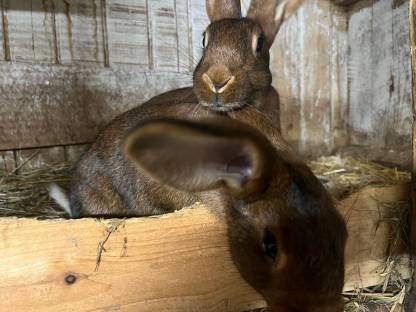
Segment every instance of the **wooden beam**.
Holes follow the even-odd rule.
[[[181,87],[192,85],[192,77],[185,73],[153,72],[91,67],[70,67],[43,65],[32,65],[17,63],[0,62],[0,129],[0,150],[74,144],[90,142],[94,140],[100,128],[116,116],[125,111],[141,104],[150,98],[162,92]]]
[[[413,119],[412,148],[413,155],[412,168],[412,198],[411,225],[411,252],[413,271],[414,272],[413,277],[412,290],[408,298],[407,312],[416,312],[416,241],[416,0],[410,0],[409,9],[410,44],[412,71],[412,87]]]
[[[233,263],[228,246],[226,225],[202,206],[195,207],[159,217],[99,221],[92,219],[39,221],[30,219],[0,218],[0,307],[6,311],[133,311],[245,311],[263,307],[265,301],[241,277]],[[346,217],[349,231],[349,237],[346,253],[346,291],[361,287],[367,287],[382,282],[383,263],[386,255],[387,238],[391,235],[392,228],[381,220],[392,213],[389,203],[408,200],[409,184],[387,187],[368,187],[340,202],[338,206],[341,213]],[[402,265],[398,267],[405,279],[410,273],[405,264],[409,257],[403,255],[397,258]]]

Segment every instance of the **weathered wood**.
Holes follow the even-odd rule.
[[[416,312],[416,0],[410,0],[409,9],[410,47],[411,55],[412,77],[412,109],[413,113],[412,134],[412,190],[411,194],[412,200],[412,210],[410,216],[411,232],[411,239],[410,243],[413,274],[412,290],[409,296],[408,301],[407,312]]]
[[[131,65],[137,65],[138,68],[149,69],[149,63],[148,16],[146,0],[135,1],[131,0],[109,0],[106,2],[107,36],[108,36],[109,60],[111,66],[115,66],[124,64]]]
[[[205,5],[205,1],[195,0],[189,0],[190,26],[189,33],[190,33],[192,46],[192,59],[195,66],[200,58],[202,54],[202,35],[209,23],[209,20],[206,13]]]
[[[386,259],[390,252],[395,263],[395,268],[401,275],[403,279],[409,278],[411,274],[409,267],[410,260],[407,247],[403,245],[404,237],[399,235],[398,230],[394,225],[398,223],[405,224],[407,220],[399,218],[407,216],[403,210],[409,208],[404,204],[410,201],[410,184],[379,187],[366,187],[351,195],[339,203],[337,207],[346,220],[349,234],[346,250],[346,282],[343,290],[350,290],[382,284],[385,278],[384,274],[386,267]]]
[[[56,15],[56,30],[58,50],[60,63],[65,64],[79,63],[84,64],[99,64],[104,65],[104,54],[102,13],[102,8],[101,1],[97,0],[56,0],[56,9],[60,14]]]
[[[45,165],[64,162],[65,160],[65,148],[62,146],[58,146],[56,147],[44,148],[19,150],[15,151],[16,164],[19,168],[19,172],[22,172],[30,170],[44,167]]]
[[[344,6],[349,6],[357,2],[362,1],[360,0],[331,0],[335,5]]]
[[[84,143],[93,141],[99,129],[117,115],[144,102],[151,97],[165,91],[192,84],[192,77],[187,74],[160,72],[144,72],[88,67],[83,68],[55,66],[29,65],[14,63],[0,63],[0,70],[0,135],[0,150]],[[16,124],[16,120],[22,121]]]
[[[280,31],[272,48],[271,66],[274,79],[274,84],[280,95],[282,132],[286,139],[306,156],[315,156],[329,153],[346,143],[347,137],[345,115],[348,111],[347,104],[347,70],[345,56],[347,52],[347,42],[346,38],[347,22],[344,11],[327,1],[316,0],[307,2],[300,8],[297,14],[289,19]]]
[[[0,170],[5,170],[3,171],[9,172],[13,171],[16,166],[15,155],[14,151],[3,151],[5,152],[0,152]]]
[[[178,58],[178,68],[179,72],[193,72],[194,66],[192,59],[192,48],[190,32],[190,28],[189,7],[189,0],[175,0],[175,8],[177,32]]]
[[[0,295],[0,307],[5,310],[22,311],[74,311],[99,310],[144,311],[246,311],[264,306],[262,299],[240,276],[232,261],[228,246],[226,224],[200,206],[160,217],[107,221],[107,225],[92,219],[42,221],[7,218],[0,219],[0,284],[2,288]],[[367,187],[338,204],[341,214],[346,216],[349,233],[346,254],[346,280],[345,291],[353,290],[355,286],[366,287],[382,282],[381,275],[389,237],[393,230],[384,220],[385,216],[396,215],[389,203],[408,200],[409,184],[385,187]],[[401,264],[396,267],[406,279],[410,273],[406,265],[407,257],[403,255],[395,259]],[[97,256],[99,252],[99,243],[105,241],[100,263],[97,270]],[[73,284],[65,282],[65,278],[70,281],[70,274],[76,278]],[[106,229],[118,227],[110,234]]]
[[[407,1],[398,1],[390,0],[373,2],[368,0],[357,3],[350,11],[348,34],[349,48],[349,85],[350,105],[348,121],[352,145],[369,146],[373,149],[386,149],[399,150],[404,146],[410,146],[411,138],[411,115],[410,92],[411,88],[410,71],[410,60],[408,44]],[[410,156],[410,147],[407,152]]]
[[[4,60],[5,58],[5,44],[6,46],[5,38],[4,33],[5,35],[4,24],[7,19],[5,19],[3,18],[4,14],[3,7],[3,1],[5,0],[0,0],[0,61]],[[8,46],[8,41],[7,44]]]

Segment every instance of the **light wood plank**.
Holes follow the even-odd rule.
[[[7,218],[0,219],[0,251],[3,256],[0,260],[0,283],[2,287],[0,301],[3,308],[15,311],[63,311],[108,310],[115,309],[122,311],[244,311],[265,306],[260,296],[243,281],[232,261],[228,245],[226,224],[201,206],[158,217],[107,221],[107,225],[92,219],[42,221]],[[346,217],[349,233],[346,252],[346,280],[345,291],[353,290],[355,286],[368,287],[382,282],[381,274],[389,237],[394,233],[392,225],[384,222],[386,216],[396,216],[401,211],[394,211],[390,204],[409,200],[410,185],[410,184],[381,187],[367,187],[352,195],[338,204],[338,209]],[[404,255],[397,257],[397,268],[406,279],[410,273],[405,263],[410,259]],[[108,236],[97,270],[97,246]],[[65,279],[70,274],[76,277],[74,284],[65,283]],[[109,236],[107,229],[119,225]]]
[[[150,98],[162,92],[192,84],[192,77],[186,74],[162,72],[145,72],[110,69],[106,68],[49,66],[1,63],[0,68],[0,127],[0,149],[4,150],[35,147],[85,143],[93,141],[100,127],[108,122],[117,115],[144,102]],[[25,124],[16,123],[19,119]]]
[[[101,1],[97,0],[56,0],[57,13],[55,18],[56,22],[56,27],[58,48],[60,63],[65,64],[79,63],[86,64],[104,64],[104,48],[103,37],[102,10]]]
[[[113,66],[125,64],[130,65],[137,65],[138,68],[149,69],[148,25],[147,20],[148,17],[146,0],[134,1],[136,0],[110,0],[106,2],[107,17],[108,43],[110,63]]]
[[[0,249],[3,256],[0,259],[0,281],[2,288],[0,299],[2,309],[18,311],[121,311],[216,311],[246,311],[264,306],[262,298],[248,286],[240,276],[232,261],[228,248],[226,227],[204,208],[200,207],[157,218],[133,219],[122,221],[117,230],[108,237],[100,264],[96,272],[97,246],[107,235],[106,226],[102,223],[89,219],[66,221],[41,221],[18,219],[0,219]],[[70,273],[76,277],[75,283],[68,285],[64,280]]]
[[[201,57],[202,53],[202,35],[209,23],[209,19],[208,19],[205,7],[205,1],[195,0],[189,0],[190,24],[190,31],[192,47],[192,57],[195,66],[198,63]]]
[[[152,56],[153,64],[152,68],[160,70],[178,71],[178,36],[176,20],[175,0],[153,0],[148,2],[149,8],[148,6],[149,29],[151,33],[150,35],[152,44]]]
[[[0,0],[0,61],[4,60],[5,58],[5,48],[4,50],[5,45],[4,26],[3,28],[4,24],[3,14],[4,16],[3,7],[3,0]]]
[[[375,150],[391,150],[399,152],[406,152],[410,160],[411,125],[412,121],[411,114],[410,93],[411,87],[408,40],[409,32],[407,20],[407,1],[386,0],[376,2],[366,1],[355,4],[350,12],[349,31],[348,29],[350,47],[349,64],[349,79],[350,107],[349,124],[351,132],[351,144],[370,147]],[[404,165],[409,166],[410,162]]]
[[[299,59],[300,109],[300,144],[299,149],[302,154],[306,156],[313,156],[314,153],[325,154],[330,153],[331,131],[331,86],[329,62],[331,50],[330,43],[330,32],[331,24],[329,15],[330,13],[330,2],[326,1],[311,1],[304,4],[299,11],[299,25],[300,47],[301,55]],[[309,27],[309,25],[315,25],[318,27]]]
[[[191,36],[190,35],[191,32],[189,24],[190,23],[189,8],[189,0],[175,0],[175,4],[176,16],[177,20],[176,22],[177,26],[178,50],[178,68],[179,72],[193,72],[194,64],[192,58]]]

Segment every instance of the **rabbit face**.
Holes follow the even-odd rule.
[[[347,234],[344,221],[335,209],[332,202],[308,168],[298,168],[290,167],[285,175],[285,168],[275,168],[274,178],[260,198],[253,198],[247,201],[236,201],[228,216],[229,229],[228,233],[233,260],[244,278],[258,291],[263,295],[272,311],[287,312],[311,312],[320,311],[343,312],[343,301],[341,294],[344,278],[344,251]]]
[[[260,26],[250,19],[244,18],[240,19],[224,19],[211,23],[205,32],[203,40],[204,50],[202,57],[194,72],[194,91],[201,105],[217,111],[228,111],[240,108],[250,103],[255,93],[270,86],[272,78],[269,66],[269,50],[267,42]]]

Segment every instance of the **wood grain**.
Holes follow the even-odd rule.
[[[410,0],[409,9],[410,46],[412,71],[412,109],[413,113],[412,136],[412,190],[411,194],[412,200],[412,208],[410,221],[411,227],[411,246],[410,244],[411,251],[413,274],[412,291],[409,295],[408,301],[407,312],[416,312],[416,0]]]
[[[373,2],[367,0],[358,3],[352,7],[349,13],[349,26],[348,30],[349,52],[348,70],[350,83],[349,88],[350,102],[348,121],[352,145],[368,146],[374,149],[383,149],[400,150],[404,146],[410,146],[411,140],[411,129],[412,119],[410,95],[411,85],[410,72],[410,51],[408,47],[408,38],[409,30],[407,20],[407,1],[399,1],[390,0]],[[406,151],[410,156],[410,147]]]
[[[41,221],[26,219],[0,218],[0,309],[18,311],[213,311],[245,311],[264,306],[262,299],[240,276],[232,261],[228,247],[226,225],[202,206],[159,217],[120,220],[108,220],[104,223],[93,219]],[[367,187],[352,195],[338,204],[338,209],[346,217],[349,234],[346,252],[346,280],[345,291],[353,290],[357,287],[368,287],[382,282],[382,275],[390,237],[394,232],[392,224],[383,221],[389,216],[398,214],[390,204],[409,200],[409,184],[381,187]],[[411,274],[408,266],[409,258],[402,249],[396,249],[396,268],[406,279]],[[98,246],[107,237],[99,266],[96,270]],[[73,284],[66,283],[65,279],[69,274],[77,277]],[[107,232],[112,227],[115,231]]]
[[[153,72],[153,73],[115,69],[88,67],[79,68],[73,67],[30,65],[15,63],[0,63],[0,70],[2,74],[0,78],[0,150],[84,143],[93,141],[99,129],[117,115],[144,102],[151,97],[167,90],[187,86],[192,84],[190,76],[186,74],[163,72]]]
[[[264,306],[263,299],[245,283],[234,266],[228,250],[226,238],[226,227],[203,208],[175,213],[161,218],[131,219],[121,222],[117,231],[111,234],[107,240],[98,271],[95,271],[98,245],[107,235],[106,227],[103,223],[90,219],[67,221],[41,221],[18,219],[0,219],[0,249],[3,255],[0,260],[0,309],[19,311],[158,311],[245,311]],[[75,283],[70,285],[65,283],[65,277],[70,274],[76,277]]]
[[[5,23],[4,15],[3,4],[4,0],[0,0],[0,61],[6,60],[5,59],[5,47],[6,43],[5,38],[4,21]],[[7,44],[8,46],[8,41]]]

